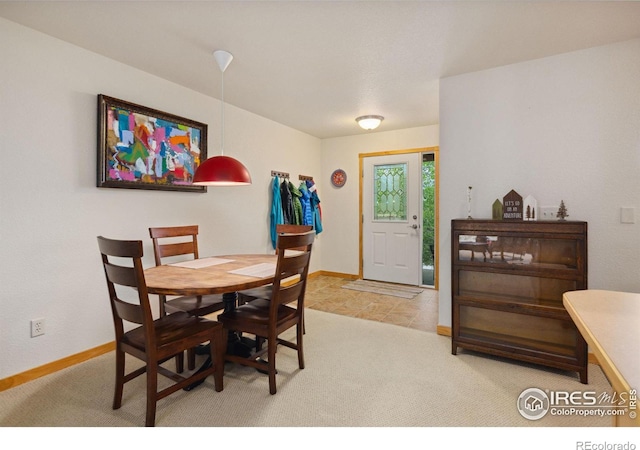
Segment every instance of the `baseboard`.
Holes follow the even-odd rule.
[[[109,352],[115,349],[115,341],[114,341],[61,359],[0,380],[0,392],[47,375],[104,354]]]
[[[313,273],[309,275],[309,277],[326,276],[336,277],[346,279],[354,280],[359,279],[359,275],[355,274],[339,273],[340,272],[322,271],[322,270]]]

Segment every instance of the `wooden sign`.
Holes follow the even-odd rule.
[[[512,190],[503,198],[503,220],[523,220],[523,202],[522,197],[516,191]]]

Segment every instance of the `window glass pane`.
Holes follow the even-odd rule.
[[[577,290],[576,280],[548,278],[532,276],[465,270],[460,270],[458,274],[459,278],[458,295],[472,297],[476,299],[488,299],[494,302],[500,302],[529,304],[559,308],[562,308],[562,296],[564,292]]]
[[[393,221],[407,221],[407,197],[406,193],[407,179],[407,163],[400,164],[380,165],[374,165],[374,220]]]
[[[470,235],[458,235],[458,259],[469,261],[518,265],[525,265],[562,269],[576,269],[579,263],[577,241],[569,239],[520,238],[509,236],[491,236],[470,234]]]

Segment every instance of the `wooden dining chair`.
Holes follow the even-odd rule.
[[[262,286],[255,288],[237,292],[238,305],[243,304],[258,299],[269,300],[272,294],[273,285],[271,283],[270,285]],[[296,234],[308,232],[313,230],[313,226],[309,225],[279,224],[275,226],[277,235],[286,234],[296,233]],[[262,339],[258,338],[256,341],[256,349],[262,349]],[[303,333],[306,333],[306,327],[303,322]],[[293,250],[302,250],[300,249],[290,249]],[[289,280],[284,281],[288,282]]]
[[[226,347],[226,334],[221,323],[179,312],[153,319],[142,263],[143,250],[142,241],[131,241],[113,240],[101,236],[97,238],[107,284],[115,331],[116,378],[113,409],[121,408],[124,384],[146,372],[146,426],[154,426],[157,401],[210,375],[214,376],[215,391],[223,391],[224,354]],[[171,371],[160,364],[178,355],[182,355],[185,350],[210,341],[210,356],[213,363],[210,367],[185,377]],[[125,353],[144,361],[146,365],[125,374]],[[159,373],[175,382],[166,388],[158,390],[158,377]],[[125,332],[125,323],[131,323],[139,326]]]
[[[270,300],[258,299],[239,306],[235,310],[222,312],[218,319],[228,331],[244,332],[254,334],[256,338],[267,339],[266,347],[245,358],[240,356],[226,355],[226,360],[253,367],[268,372],[270,393],[275,394],[277,390],[276,383],[276,351],[278,344],[297,350],[299,368],[304,370],[303,337],[303,322],[304,300],[312,246],[315,236],[314,230],[301,234],[283,234],[278,237],[276,271]],[[279,337],[281,333],[296,326],[296,342],[288,341]],[[282,282],[293,277],[295,281],[291,283]],[[266,365],[261,358],[267,353]],[[299,250],[293,253],[285,252],[292,249]]]
[[[257,299],[270,299],[273,284],[256,288],[240,291],[237,293],[239,304],[245,303]],[[276,227],[276,232],[278,236],[287,233],[297,233],[295,234],[304,233],[313,230],[313,226],[309,225],[279,224]]]
[[[149,227],[149,233],[153,243],[156,267],[167,262],[166,258],[178,256],[188,256],[192,259],[199,259],[197,236],[199,231],[198,225],[191,225],[187,226],[165,227]],[[160,301],[161,315],[174,312],[185,312],[195,316],[203,316],[223,309],[222,295],[186,296],[168,299],[164,295],[160,295]]]
[[[165,227],[149,227],[149,233],[153,243],[155,262],[158,267],[170,260],[175,261],[173,257],[188,256],[192,259],[199,259],[197,236],[199,231],[198,225],[191,225],[187,226]],[[159,295],[161,317],[162,316],[176,312],[185,312],[193,316],[204,316],[222,310],[224,306],[222,294],[212,295],[198,296],[181,296],[168,299],[166,295]],[[188,367],[191,371],[195,366],[195,349],[191,349],[187,352],[188,358]],[[178,372],[182,371],[182,367],[177,367]]]

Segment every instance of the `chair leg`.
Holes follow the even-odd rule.
[[[147,364],[147,384],[146,415],[145,427],[155,427],[155,421],[157,398],[158,365],[156,361],[149,361]]]
[[[195,361],[196,353],[195,348],[189,348],[187,351],[187,359],[188,369],[190,370],[194,370],[195,368]]]
[[[225,360],[225,356],[227,344],[227,331],[220,327],[220,331],[216,335],[213,340],[210,341],[210,354],[215,368],[214,377],[214,384],[216,392],[221,392],[223,389],[223,383]]]
[[[277,338],[273,339],[267,339],[268,351],[268,366],[269,386],[270,394],[272,395],[276,394],[277,390],[276,381],[276,358]]]
[[[255,338],[255,350],[258,351],[262,350],[262,348],[264,344],[265,339],[263,337],[257,336]]]
[[[306,326],[304,318],[304,310],[302,313],[302,321],[303,325],[302,330],[303,330],[303,334],[306,334]]]
[[[160,295],[159,298],[159,312],[161,317],[167,316],[166,315],[165,303],[166,301],[166,296]]]
[[[299,322],[297,325],[297,332],[296,330],[297,338],[297,349],[299,365],[300,370],[305,368],[304,359],[303,344],[304,326],[304,322]]]
[[[179,352],[181,353],[176,354],[175,358],[176,368],[176,372],[181,374],[184,370],[184,356],[183,352]],[[190,369],[192,369],[191,366]]]
[[[122,402],[123,389],[124,383],[125,357],[124,352],[116,348],[116,372],[115,389],[113,401],[113,409],[120,409]]]

